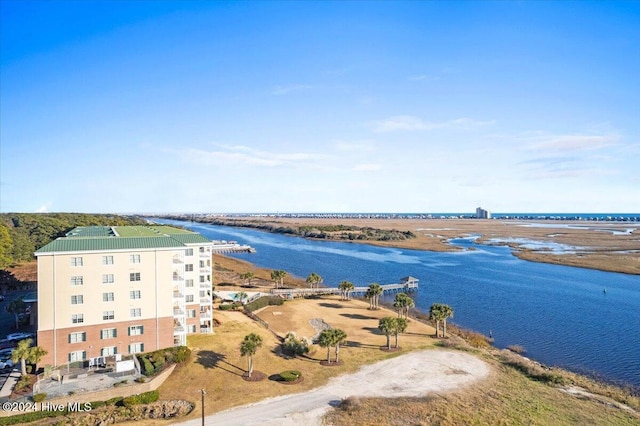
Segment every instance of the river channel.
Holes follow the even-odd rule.
[[[238,253],[229,255],[250,262],[260,267],[285,270],[290,274],[304,278],[314,271],[323,277],[325,286],[333,287],[343,280],[348,280],[359,286],[376,282],[382,284],[394,283],[409,275],[420,279],[420,290],[413,294],[418,309],[427,312],[432,303],[441,302],[452,306],[455,315],[452,323],[493,336],[495,346],[501,348],[511,345],[524,346],[527,356],[549,366],[557,366],[612,382],[640,388],[640,276],[525,261],[513,256],[509,247],[478,245],[472,239],[457,239],[450,242],[466,249],[459,252],[438,252],[378,247],[370,245],[311,240],[248,229],[166,220],[156,220],[163,223],[172,223],[196,231],[213,240],[233,240],[255,247],[256,253]]]

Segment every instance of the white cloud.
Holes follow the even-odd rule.
[[[539,140],[531,144],[529,148],[536,151],[555,152],[564,152],[581,151],[596,150],[615,145],[618,139],[618,135],[575,135],[569,134],[567,135],[552,135],[540,137]]]
[[[371,152],[376,150],[373,142],[368,140],[363,140],[361,141],[348,142],[344,141],[336,141],[335,146],[336,150],[343,152]]]
[[[284,95],[294,92],[302,91],[307,90],[312,88],[314,86],[302,84],[292,84],[290,85],[280,85],[273,88],[272,94],[277,96]]]
[[[52,202],[49,201],[42,205],[37,209],[36,208],[36,213],[44,213],[49,212],[50,207],[51,209]]]
[[[367,172],[378,171],[382,169],[382,166],[378,164],[358,164],[353,167],[353,171],[360,172]]]
[[[431,122],[423,120],[419,117],[407,115],[398,115],[372,123],[373,131],[379,133],[395,131],[425,131],[444,128],[453,129],[467,129],[490,125],[494,124],[494,121],[480,121],[465,117],[441,122]]]
[[[256,150],[250,147],[239,145],[227,146],[229,145],[218,145],[219,150],[210,151],[193,148],[185,149],[178,151],[179,155],[187,162],[201,164],[214,164],[218,165],[239,164],[254,166],[271,167],[275,167],[287,165],[294,165],[300,162],[306,163],[324,159],[326,156],[320,154],[296,152],[292,153],[278,153]]]

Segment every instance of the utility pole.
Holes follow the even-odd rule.
[[[201,410],[202,426],[205,426],[205,403],[204,396],[206,395],[206,391],[203,389],[201,389]]]

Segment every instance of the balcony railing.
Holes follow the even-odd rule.
[[[185,313],[184,310],[183,310],[179,308],[174,308],[173,311],[173,315],[176,316],[184,316]]]
[[[174,334],[181,334],[185,333],[186,330],[184,326],[174,326]]]
[[[173,293],[173,297],[179,299],[185,298],[182,292],[180,291],[174,291]]]
[[[213,333],[213,329],[209,327],[200,327],[200,333]]]
[[[175,275],[174,273],[173,278],[174,283],[176,281],[184,281],[184,276],[180,275]]]
[[[211,304],[212,302],[211,298],[209,297],[200,297],[200,304]]]
[[[207,311],[203,312],[200,312],[200,319],[211,319],[212,317],[211,311]]]
[[[201,282],[199,286],[202,289],[210,289],[211,287],[211,282],[209,281],[204,281],[206,282]]]

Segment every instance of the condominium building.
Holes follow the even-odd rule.
[[[476,209],[476,218],[481,219],[491,219],[491,212],[480,207],[479,207],[477,208]]]
[[[212,242],[197,233],[167,226],[93,226],[76,228],[36,251],[38,267],[37,344],[49,352],[40,363],[57,366],[77,361],[91,360],[97,357],[150,351],[178,345],[185,345],[187,333],[212,333]]]

